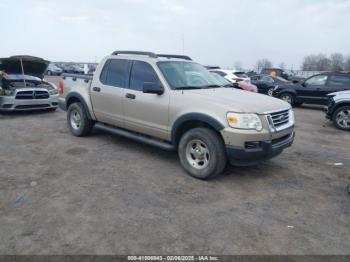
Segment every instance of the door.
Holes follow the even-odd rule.
[[[343,91],[348,90],[350,90],[350,75],[348,74],[335,74],[329,76],[327,84],[333,92]]]
[[[125,91],[124,106],[125,128],[134,131],[138,132],[162,139],[167,139],[168,135],[168,119],[169,95],[168,90],[164,89],[164,93],[160,95],[147,93],[143,93],[143,87],[144,83],[158,85],[162,85],[153,67],[149,63],[142,61],[134,61],[131,68],[129,88]]]
[[[95,78],[91,85],[91,99],[95,115],[98,121],[114,125],[120,127],[124,127],[123,104],[125,89],[128,84],[128,80],[131,62],[129,60],[117,59],[111,59],[106,62],[100,74],[100,79]]]
[[[330,92],[330,87],[326,85],[328,77],[328,75],[324,74],[320,75],[313,76],[309,78],[303,83],[299,85],[296,89],[298,101],[305,103],[319,104],[323,104],[327,103],[326,95]]]

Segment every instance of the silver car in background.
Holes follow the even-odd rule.
[[[41,58],[29,56],[13,56],[8,58],[0,58],[0,111],[18,111],[29,110],[48,109],[53,110],[57,109],[58,103],[58,88],[53,84],[43,80],[44,74],[47,69],[49,62]]]

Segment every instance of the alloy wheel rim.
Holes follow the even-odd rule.
[[[284,100],[284,101],[289,103],[290,105],[292,101],[292,99],[290,95],[282,95],[281,99]]]
[[[336,117],[336,120],[337,124],[343,128],[349,129],[350,127],[350,110],[342,110],[340,111],[339,111]]]
[[[78,111],[74,109],[74,110],[71,111],[70,116],[70,123],[73,129],[75,130],[79,130],[79,129],[81,125],[81,117]]]
[[[190,141],[187,145],[186,150],[186,158],[189,164],[196,169],[201,170],[205,168],[209,165],[210,158],[210,154],[208,146],[201,140],[197,139],[195,139]]]
[[[268,95],[271,96],[273,95],[273,88],[269,88],[271,89],[268,89]]]

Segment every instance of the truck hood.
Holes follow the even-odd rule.
[[[185,92],[195,96],[201,97],[204,103],[212,102],[216,104],[227,106],[228,110],[235,112],[255,113],[260,114],[265,114],[272,111],[277,111],[286,109],[290,109],[291,107],[288,103],[281,100],[266,95],[245,91],[240,90],[232,88],[217,88],[213,89],[204,89],[186,90]]]
[[[38,77],[43,80],[44,74],[50,62],[43,59],[38,57],[28,56],[11,56],[13,57],[5,58],[0,58],[0,70],[5,72],[5,73],[9,75],[13,74],[18,75],[23,74],[21,64],[21,59],[23,63],[23,65],[24,75],[28,75]]]

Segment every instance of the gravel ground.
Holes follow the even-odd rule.
[[[144,145],[117,136],[95,131],[90,137],[82,138],[73,137],[68,131],[64,112],[37,112],[0,115],[0,254],[212,254],[350,254],[350,196],[346,192],[346,187],[350,182],[350,133],[335,129],[324,117],[323,111],[316,107],[295,108],[297,122],[295,144],[278,157],[253,167],[231,167],[219,178],[206,182],[189,177],[181,168],[177,155]]]

